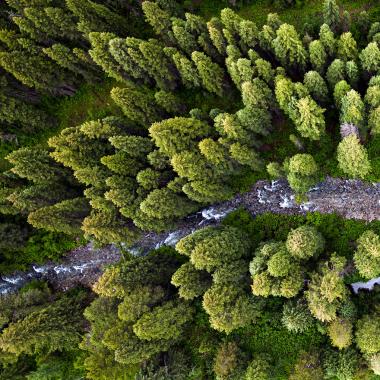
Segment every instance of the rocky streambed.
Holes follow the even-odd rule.
[[[228,213],[241,207],[246,209],[253,215],[269,212],[281,214],[306,214],[307,212],[336,213],[345,218],[370,221],[375,220],[380,220],[380,183],[372,184],[366,184],[357,180],[346,180],[327,178],[327,180],[319,184],[308,192],[308,201],[300,205],[296,204],[293,193],[285,180],[271,181],[258,181],[249,192],[236,195],[232,200],[213,205],[201,211],[182,220],[176,230],[163,233],[146,232],[134,246],[129,248],[130,252],[134,254],[143,254],[151,249],[166,245],[175,245],[178,240],[196,230],[209,225],[216,225]],[[8,293],[16,290],[32,279],[45,279],[54,286],[62,290],[66,290],[77,285],[91,286],[97,279],[105,266],[119,261],[122,257],[120,250],[112,244],[98,249],[91,243],[69,252],[60,263],[50,263],[40,266],[32,266],[28,272],[17,272],[10,275],[0,277],[0,294]]]

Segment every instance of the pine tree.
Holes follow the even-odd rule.
[[[319,140],[325,132],[325,121],[323,116],[325,109],[319,107],[317,103],[309,96],[308,97],[302,98],[296,103],[296,107],[297,117],[295,121],[296,127],[302,137],[308,138],[312,140]]]
[[[296,30],[292,25],[286,24],[282,24],[276,32],[276,37],[273,41],[273,46],[276,56],[284,66],[293,67],[297,67],[302,68],[306,65],[307,53],[303,46],[303,45]]]
[[[111,96],[113,100],[123,111],[126,116],[137,123],[146,127],[155,121],[161,119],[161,113],[155,101],[154,96],[149,92],[134,88],[122,88],[114,87],[111,92]]]
[[[72,95],[74,91],[73,84],[65,78],[64,72],[61,70],[49,60],[43,57],[43,55],[29,54],[27,52],[19,51],[14,51],[10,52],[0,52],[0,66],[10,73],[18,80],[27,86],[37,88],[35,89],[45,91],[59,95]]]
[[[304,79],[304,84],[307,89],[312,97],[316,100],[322,102],[326,102],[328,99],[329,94],[328,93],[328,88],[326,83],[322,76],[316,71],[310,71],[305,74]]]
[[[317,181],[318,167],[314,159],[311,155],[307,154],[297,154],[291,158],[289,162],[289,166],[287,178],[291,187],[295,192],[300,193],[306,193]]]
[[[320,73],[323,73],[327,60],[327,54],[323,45],[321,41],[319,40],[313,40],[309,45],[309,53],[310,61],[314,69]]]
[[[123,34],[128,32],[126,25],[125,19],[102,4],[96,3],[90,0],[66,0],[66,4],[69,9],[79,20],[76,28],[83,33],[88,34],[92,32],[117,32]]]
[[[372,354],[380,352],[380,342],[378,336],[380,329],[380,320],[377,314],[368,315],[368,314],[362,317],[358,322],[356,332],[356,342],[358,347],[363,354]]]
[[[89,214],[90,208],[86,199],[84,198],[75,198],[73,199],[65,200],[52,206],[45,207],[37,210],[29,214],[28,221],[32,226],[54,232],[60,232],[72,235],[82,235],[80,230],[83,219]]]
[[[380,68],[380,50],[377,44],[378,43],[372,42],[367,45],[361,52],[359,56],[363,69],[367,71],[367,72],[371,74],[375,74]]]
[[[223,27],[222,23],[219,19],[214,17],[207,23],[207,27],[210,38],[213,44],[217,50],[221,55],[225,55],[226,53],[226,49],[227,43],[224,36],[222,31]]]
[[[197,69],[203,85],[205,89],[220,96],[222,96],[224,89],[224,72],[222,68],[216,63],[212,62],[212,60],[202,52],[194,51],[191,55],[193,61]]]
[[[354,255],[354,259],[355,265],[359,272],[361,276],[367,279],[374,278],[379,275],[380,271],[380,237],[371,230],[366,230],[360,237],[357,241],[357,249]]]
[[[323,11],[324,23],[328,25],[331,29],[336,30],[338,29],[340,23],[339,8],[335,0],[324,0]]]
[[[356,90],[350,90],[341,100],[340,120],[341,124],[346,123],[350,123],[355,125],[359,128],[364,127],[365,113],[365,107],[360,95]]]
[[[185,150],[191,150],[195,148],[197,144],[197,140],[206,137],[210,134],[211,130],[210,126],[205,122],[191,118],[179,117],[168,119],[153,124],[149,131],[156,145],[160,150],[161,152],[170,157]]]
[[[343,61],[339,59],[335,59],[330,65],[327,70],[326,76],[327,80],[332,88],[334,88],[336,84],[340,81],[345,80],[345,65]]]
[[[89,50],[89,54],[96,64],[100,66],[105,72],[107,75],[121,82],[125,80],[127,76],[122,66],[111,54],[109,50],[109,45],[112,40],[116,38],[116,35],[109,33],[104,33],[92,32],[88,34],[91,45],[91,49]]]
[[[354,60],[356,59],[358,54],[356,41],[355,40],[350,32],[346,32],[346,33],[341,34],[337,44],[337,49],[338,57],[343,60],[345,61]]]
[[[170,15],[165,11],[160,8],[157,3],[149,1],[144,1],[142,4],[142,8],[146,19],[152,27],[156,34],[164,34],[169,30],[171,26]]]
[[[10,324],[2,333],[0,340],[0,347],[6,352],[12,353],[18,356],[22,354],[33,354],[43,352],[47,354],[56,351],[70,350],[79,343],[82,330],[82,309],[81,304],[83,298],[83,293],[76,297],[65,297],[48,305],[41,309],[31,313],[21,320]]]
[[[324,48],[330,57],[334,55],[336,48],[336,43],[333,31],[330,29],[329,25],[325,23],[325,24],[321,25],[319,34],[320,40]]]
[[[240,164],[249,166],[253,170],[257,171],[261,171],[264,167],[263,162],[260,158],[256,151],[248,146],[239,143],[235,143],[230,146],[230,151],[231,157],[240,163]]]

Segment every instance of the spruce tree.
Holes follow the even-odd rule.
[[[337,150],[337,156],[339,167],[345,174],[352,178],[365,178],[367,174],[371,171],[371,165],[366,148],[362,146],[357,136],[352,134],[343,139],[339,144]]]
[[[317,181],[318,167],[313,157],[309,154],[297,154],[290,158],[287,178],[291,187],[295,192],[300,193],[306,193]]]
[[[173,118],[154,123],[150,128],[150,134],[156,145],[166,156],[171,157],[177,153],[181,153],[182,151],[195,148],[197,144],[197,140],[206,137],[210,134],[211,130],[210,126],[205,122],[191,118],[179,117]]]
[[[335,30],[339,27],[340,19],[339,12],[339,8],[335,0],[324,0],[323,9],[323,13],[324,23],[328,25],[331,29]]]
[[[123,34],[127,33],[128,29],[124,18],[103,5],[89,0],[66,0],[66,4],[69,9],[79,20],[77,26],[78,30],[87,35],[92,32],[114,32]]]
[[[171,57],[180,75],[182,82],[187,88],[200,87],[202,82],[200,75],[194,62],[186,57],[186,56],[177,51],[170,48],[164,48],[164,52]]]
[[[156,34],[161,34],[165,33],[169,30],[171,26],[170,15],[165,11],[161,9],[157,3],[149,1],[144,1],[142,4],[142,8],[146,19],[152,27]]]
[[[336,48],[336,42],[333,31],[330,29],[329,25],[325,23],[325,24],[321,25],[319,34],[320,40],[324,48],[330,57],[334,55]]]
[[[358,54],[356,41],[355,40],[350,32],[346,32],[346,33],[341,34],[337,44],[337,49],[338,57],[343,60],[345,61],[354,60],[356,59]]]
[[[307,58],[307,53],[304,47],[294,26],[287,24],[282,24],[276,32],[276,37],[273,41],[273,46],[276,56],[284,66],[293,67],[298,67],[302,69],[305,66]]]
[[[216,63],[212,62],[211,58],[206,55],[202,52],[194,51],[191,55],[193,61],[197,69],[203,85],[205,89],[220,96],[222,96],[224,89],[224,72],[222,68]]]
[[[359,56],[363,69],[367,71],[368,73],[373,74],[377,72],[380,68],[380,50],[377,43],[373,42],[367,45],[361,52]]]
[[[361,276],[367,279],[374,278],[379,275],[380,271],[380,239],[378,235],[371,230],[366,230],[360,237],[357,241],[357,249],[354,255],[354,259],[355,265],[359,272]]]
[[[64,178],[67,174],[65,170],[58,165],[50,156],[48,151],[40,148],[29,148],[25,147],[14,151],[7,156],[7,160],[13,165],[11,171],[21,177],[37,183],[52,182],[58,181]]]
[[[301,136],[313,140],[319,140],[325,132],[325,126],[324,113],[325,109],[319,107],[317,103],[309,96],[300,99],[296,104],[296,108],[297,116],[295,120],[296,127]]]
[[[325,102],[327,101],[329,96],[327,84],[326,83],[322,76],[316,71],[310,71],[305,74],[304,79],[304,84],[307,89],[312,97],[316,100],[320,102]]]
[[[341,124],[346,123],[350,123],[355,125],[360,128],[364,128],[365,114],[365,107],[360,95],[357,91],[351,90],[341,99],[340,120]]]
[[[73,84],[57,66],[51,61],[46,59],[43,55],[37,54],[32,54],[22,51],[14,51],[10,52],[0,52],[0,66],[1,66],[18,80],[27,86],[58,95],[72,95],[75,90]]]
[[[339,59],[335,59],[330,65],[327,70],[326,77],[327,80],[332,88],[334,88],[336,84],[340,81],[345,80],[345,65],[343,61]]]
[[[221,55],[225,55],[226,53],[226,49],[227,43],[224,36],[222,31],[223,27],[223,26],[221,22],[218,18],[213,18],[207,23],[207,27],[210,38],[213,44],[217,50]]]
[[[310,43],[308,47],[309,49],[309,53],[310,61],[314,69],[320,73],[323,73],[324,69],[326,65],[327,58],[327,54],[323,45],[321,41],[319,40],[315,40]]]
[[[84,218],[89,215],[90,209],[89,204],[85,198],[75,198],[71,199],[65,200],[52,206],[45,207],[37,210],[29,214],[28,221],[32,226],[54,232],[61,232],[69,235],[80,236],[82,231],[80,229]]]
[[[89,50],[89,54],[96,64],[100,66],[105,72],[107,75],[119,81],[124,81],[127,77],[126,73],[122,66],[112,55],[109,50],[109,45],[112,40],[116,38],[116,35],[109,33],[104,33],[92,32],[88,34],[91,45],[91,49]]]
[[[10,324],[2,333],[0,340],[0,345],[3,350],[14,354],[18,356],[22,354],[33,354],[42,352],[49,353],[56,351],[70,350],[74,346],[79,343],[82,330],[82,310],[81,303],[84,297],[82,293],[75,297],[65,297],[52,303],[41,309],[33,312],[28,315],[23,319]]]
[[[111,96],[113,100],[122,110],[127,117],[139,124],[148,127],[153,122],[161,119],[161,112],[155,101],[154,95],[147,91],[143,91],[137,88],[122,88],[114,87],[111,92]]]

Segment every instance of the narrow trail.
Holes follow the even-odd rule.
[[[230,212],[241,207],[246,209],[253,215],[269,212],[280,214],[306,214],[307,212],[336,213],[347,219],[358,219],[367,221],[380,220],[380,183],[372,184],[366,184],[357,180],[345,180],[328,178],[307,193],[308,202],[299,205],[295,203],[293,193],[285,180],[271,181],[258,181],[249,192],[237,195],[231,200],[213,205],[201,211],[182,220],[176,230],[163,233],[146,232],[141,238],[129,251],[134,254],[144,253],[152,249],[165,245],[174,246],[178,240],[196,230],[209,225],[217,225],[222,218]],[[118,247],[111,245],[96,249],[91,242],[85,246],[70,251],[59,264],[51,262],[40,266],[34,266],[27,272],[16,272],[10,275],[0,277],[0,294],[8,293],[16,290],[32,279],[44,279],[58,289],[66,290],[80,284],[86,286],[91,286],[101,274],[104,266],[118,262],[122,257]]]

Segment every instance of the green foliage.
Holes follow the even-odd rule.
[[[243,371],[244,361],[243,354],[235,342],[226,342],[220,346],[215,357],[213,366],[213,370],[218,380],[225,380],[230,379],[232,380],[241,378]]]
[[[346,260],[333,254],[329,262],[324,263],[319,272],[313,273],[308,289],[305,293],[309,308],[313,316],[323,322],[332,322],[336,317],[337,310],[343,301],[347,299],[347,291],[343,279],[340,274],[344,267]]]
[[[299,357],[296,363],[293,371],[288,380],[321,380],[324,378],[323,369],[322,369],[318,354],[314,352],[302,352]]]
[[[380,271],[380,241],[379,236],[372,231],[368,230],[363,233],[357,241],[357,249],[354,256],[355,265],[361,275],[365,278],[370,279],[375,277],[379,275]]]
[[[289,301],[285,303],[283,309],[282,322],[285,328],[291,332],[299,333],[303,333],[309,329],[313,326],[313,320],[311,315],[306,305],[300,300],[296,301],[298,302]]]
[[[380,352],[380,345],[379,336],[378,332],[380,328],[380,321],[377,314],[375,313],[370,315],[365,315],[357,322],[356,337],[356,342],[359,349],[365,354],[372,354]]]
[[[346,348],[350,346],[352,342],[352,331],[353,327],[351,322],[343,319],[336,319],[330,323],[327,329],[329,337],[330,337],[332,345],[339,348],[341,350]]]
[[[314,159],[311,155],[307,154],[297,154],[290,158],[289,164],[287,178],[292,189],[298,193],[306,193],[317,181],[318,167]]]
[[[78,297],[65,297],[47,306],[28,315],[22,320],[12,323],[5,329],[4,329],[0,338],[0,345],[3,351],[11,353],[16,355],[38,353],[50,353],[58,350],[71,349],[80,342],[81,304],[83,299],[83,295]]]
[[[356,136],[352,134],[344,138],[339,144],[337,150],[337,157],[340,169],[349,176],[353,178],[364,178],[371,170],[371,164],[368,158],[368,154],[365,148],[361,145],[359,140]]]
[[[325,354],[323,365],[325,372],[327,378],[348,379],[354,378],[354,375],[358,366],[358,360],[357,353],[352,349],[348,349],[340,352],[329,350]]]
[[[286,247],[289,253],[296,258],[303,259],[307,259],[319,254],[319,253],[323,251],[325,243],[323,236],[319,233],[315,227],[307,226],[303,226],[291,231],[288,235],[286,242]]]
[[[183,334],[184,326],[187,323],[192,320],[193,309],[185,303],[177,303],[169,301],[162,306],[157,306],[150,312],[144,313],[142,317],[133,325],[133,332],[141,339],[147,340],[158,339],[174,340],[179,338]]]

